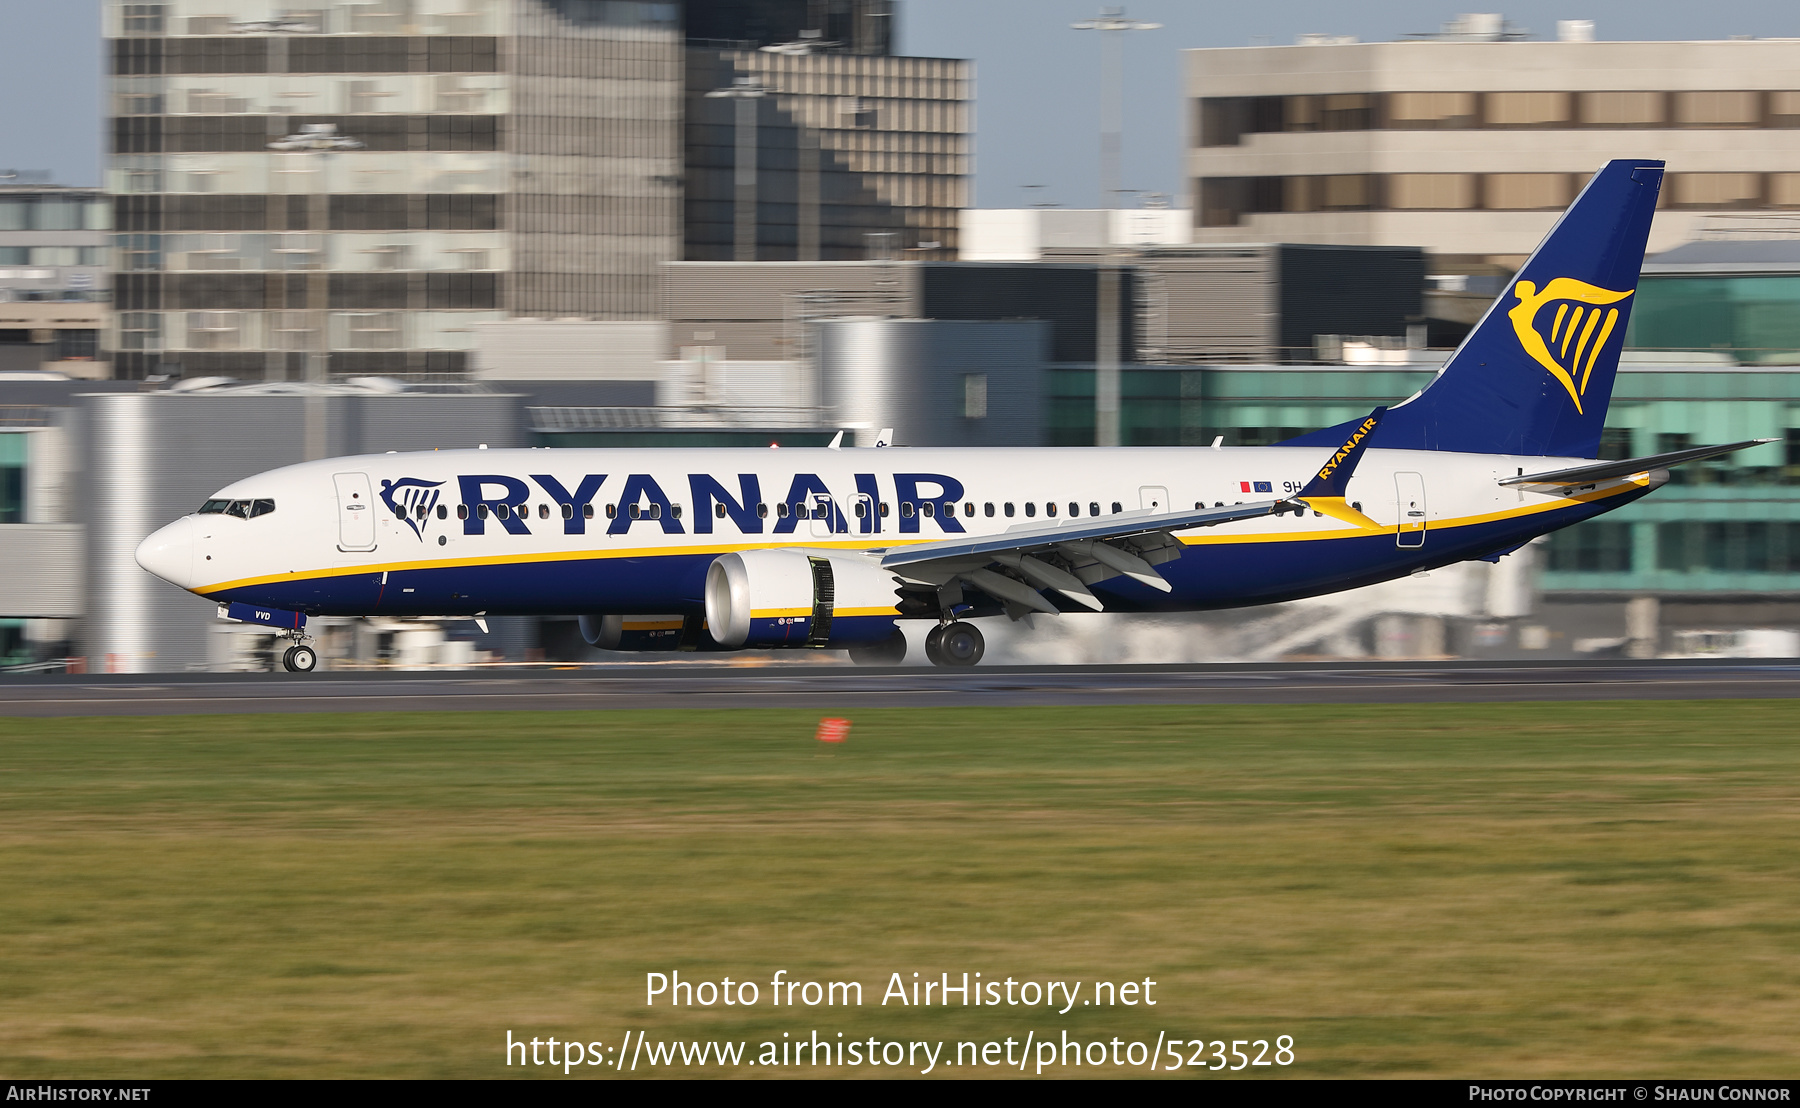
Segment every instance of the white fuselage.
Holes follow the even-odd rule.
[[[274,501],[274,509],[249,519],[226,513],[189,516],[147,540],[139,559],[155,573],[197,594],[330,614],[668,612],[694,606],[710,559],[722,553],[766,548],[893,549],[903,545],[1140,510],[1168,511],[1279,498],[1297,493],[1330,452],[1319,448],[469,450],[346,457],[285,467],[232,483],[214,495],[219,501]],[[1130,583],[1098,592],[1109,608],[1217,608],[1333,591],[1511,547],[1642,495],[1649,483],[1626,478],[1568,496],[1499,486],[1498,479],[1584,460],[1369,449],[1347,486],[1344,498],[1385,530],[1376,534],[1310,511],[1181,532],[1185,555],[1165,569],[1175,589],[1159,596]]]

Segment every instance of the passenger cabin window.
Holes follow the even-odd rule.
[[[975,506],[973,502],[965,502],[964,507],[964,513],[965,517],[973,517],[975,514]]]
[[[890,515],[888,502],[880,502],[878,510],[880,518],[886,518]]]
[[[902,518],[912,518],[914,515],[914,504],[911,502],[901,502],[900,509]]]
[[[582,512],[584,520],[592,520],[595,515],[595,510],[594,506],[591,502],[583,505]]]
[[[1014,517],[1015,513],[1015,508],[1013,502],[1005,502],[1003,505],[1003,513],[1005,517],[1010,518]]]
[[[605,511],[606,517],[610,519],[616,518],[617,512],[617,506],[613,504],[608,504]]]
[[[777,517],[784,519],[788,517],[789,511],[788,505],[784,502],[777,504]]]
[[[540,504],[538,514],[540,519],[548,519],[550,516],[549,504]]]
[[[1097,516],[1101,514],[1100,505],[1096,502],[1091,502],[1089,505],[1089,516]]]
[[[1071,518],[1079,517],[1080,513],[1080,505],[1076,502],[1070,502],[1069,507],[1069,514]]]
[[[459,504],[456,509],[457,517],[460,520],[467,520],[469,516],[469,507],[465,504]]]
[[[714,509],[715,517],[721,519],[725,518],[727,511],[726,506],[721,502],[715,502]]]
[[[1119,502],[1112,502],[1111,507],[1112,514],[1118,514],[1122,512],[1122,504]]]
[[[984,512],[984,516],[991,518],[995,515],[995,505],[991,502],[985,502],[983,508]]]
[[[478,504],[476,508],[477,519],[486,520],[489,515],[489,507],[485,504]]]
[[[935,514],[935,502],[925,502],[920,505],[923,516],[927,518],[934,518]]]
[[[767,518],[769,514],[769,509],[767,503],[759,503],[757,506],[757,512],[758,518]]]
[[[439,504],[436,509],[436,515],[439,520],[444,520],[448,518],[448,509],[446,505]]]
[[[1050,517],[1055,517],[1058,513],[1058,505],[1054,502],[1047,502],[1045,506],[1046,515]]]
[[[574,519],[574,506],[570,503],[565,503],[561,505],[561,515],[564,520]]]
[[[1026,502],[1024,506],[1025,515],[1029,518],[1036,516],[1036,506],[1034,502]]]

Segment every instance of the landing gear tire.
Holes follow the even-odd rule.
[[[933,627],[928,633],[925,642],[925,652],[928,660],[935,666],[944,666],[948,664],[944,659],[940,649],[940,644],[946,625],[941,624]]]
[[[951,668],[966,668],[978,664],[985,652],[984,637],[974,625],[964,622],[956,622],[934,629],[927,638],[927,654],[936,666]]]
[[[889,638],[880,642],[852,647],[849,650],[849,656],[854,663],[860,666],[895,666],[901,664],[906,656],[907,642],[904,633],[897,627]]]
[[[284,668],[289,672],[309,673],[315,670],[318,662],[316,652],[310,647],[303,645],[291,646],[284,654],[282,660]]]

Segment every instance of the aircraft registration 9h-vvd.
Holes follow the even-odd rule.
[[[588,642],[615,650],[848,649],[859,662],[898,664],[907,648],[897,620],[931,620],[926,652],[938,666],[973,666],[984,643],[971,618],[1036,613],[1193,611],[1270,603],[1354,588],[1465,560],[1499,558],[1538,536],[1621,507],[1663,484],[1669,466],[1755,445],[1759,440],[1619,461],[1595,461],[1663,170],[1662,162],[1618,160],[1598,172],[1429,386],[1392,408],[1274,446],[1253,448],[825,449],[576,449],[468,450],[347,457],[284,467],[236,482],[145,540],[135,555],[145,570],[220,604],[225,615],[286,629],[288,670],[315,668],[305,629],[308,615],[428,617],[577,614]]]

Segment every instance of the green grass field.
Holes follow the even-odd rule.
[[[1253,1076],[1792,1076],[1800,1064],[1800,714],[1790,702],[866,711],[837,748],[812,739],[823,710],[123,718],[0,722],[0,1075],[11,1077],[506,1076],[505,1034],[617,1043],[628,1030],[658,1039],[859,1038],[985,1042],[1044,1034],[1127,1041],[1294,1038],[1296,1063]],[[1155,1008],[881,1007],[882,988],[894,972],[1044,980],[1156,980]],[[686,978],[758,981],[762,1003],[751,1008],[644,1006],[645,974],[677,970]],[[863,1007],[771,1008],[767,983],[778,969],[792,979],[862,981]],[[740,1068],[741,1075],[833,1072],[889,1077],[912,1069]],[[639,1065],[638,1074],[732,1073]],[[1017,1072],[938,1067],[937,1076]]]

